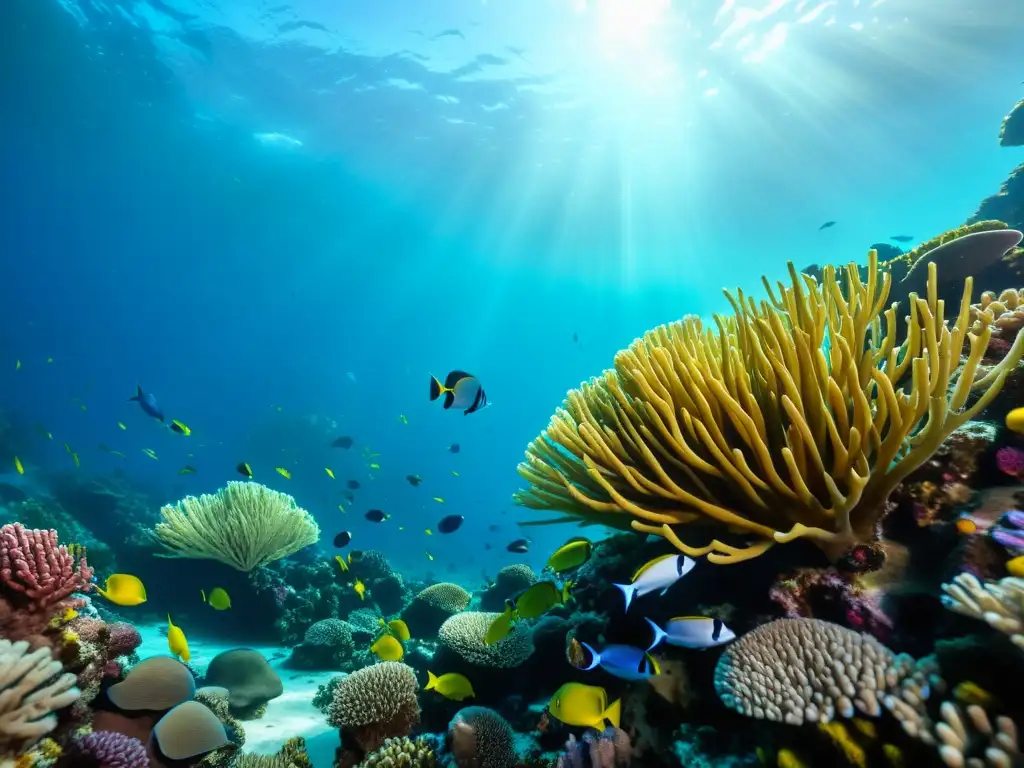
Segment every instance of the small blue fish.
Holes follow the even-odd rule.
[[[141,408],[147,415],[164,423],[165,418],[164,414],[157,403],[155,396],[151,393],[144,393],[141,385],[137,385],[137,394],[129,399],[129,403],[133,401],[138,402]]]
[[[702,650],[731,642],[737,635],[719,619],[699,616],[671,618],[666,624],[664,630],[649,618],[645,618],[654,633],[654,639],[647,652],[652,650],[663,641],[674,646]]]
[[[644,650],[624,645],[608,645],[599,653],[587,643],[580,641],[581,645],[590,653],[593,661],[587,666],[581,668],[585,671],[592,670],[600,666],[610,674],[621,679],[632,681],[644,680],[662,673],[657,660],[649,653]]]

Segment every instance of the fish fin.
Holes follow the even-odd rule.
[[[618,587],[623,592],[625,600],[624,612],[628,612],[631,603],[637,591],[635,586],[631,584],[625,584],[615,583],[614,586]]]
[[[648,647],[646,652],[649,653],[655,648],[667,637],[667,633],[657,624],[645,616],[645,620],[650,625],[654,635],[653,643]]]
[[[167,615],[167,619],[169,627],[173,628],[174,626],[169,613]]]
[[[435,689],[438,679],[436,675],[428,670],[428,681],[426,685],[424,690],[430,690]]]
[[[454,393],[450,390],[445,390],[444,395],[443,409],[449,409],[454,402],[455,398]]]
[[[671,585],[669,585],[669,587],[665,587],[659,594],[659,596],[663,596],[667,593]]]
[[[141,385],[137,385],[137,392],[135,396],[129,398],[128,402],[136,401],[140,401],[144,396],[143,389],[142,391]]]
[[[597,668],[600,664],[601,658],[599,653],[590,645],[584,642],[580,641],[580,643],[592,656],[592,660],[591,665],[581,668],[584,671],[589,671]]]
[[[609,722],[616,728],[619,728],[621,716],[621,699],[616,699],[606,710],[601,717]]]
[[[437,378],[431,375],[430,386],[430,400],[433,401],[437,399],[442,393],[446,391],[445,388]]]
[[[453,389],[458,382],[467,378],[473,378],[472,374],[459,370],[453,370],[448,374],[444,385],[446,389]]]
[[[468,415],[478,410],[481,406],[481,400],[483,396],[483,389],[481,386],[477,391],[476,395],[473,402],[468,409],[464,410],[464,415]]]

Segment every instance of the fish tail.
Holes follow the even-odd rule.
[[[589,671],[597,668],[600,664],[601,658],[599,653],[587,643],[580,641],[580,644],[592,655],[592,661],[590,665],[585,667],[579,668],[584,671]]]
[[[437,399],[440,395],[449,391],[435,376],[431,376],[430,385],[430,400],[433,401]]]
[[[645,619],[652,629],[654,636],[652,644],[647,649],[648,653],[658,646],[667,636],[667,633],[657,624],[645,616]]]
[[[621,716],[621,699],[616,699],[606,710],[602,715],[603,719],[611,723],[615,728],[619,728]]]
[[[438,681],[438,679],[435,674],[428,670],[428,681],[426,685],[424,690],[430,690],[435,689]]]
[[[143,389],[142,391],[141,385],[137,385],[137,390],[136,395],[129,398],[128,402],[136,401],[140,401],[144,396]]]
[[[631,603],[637,592],[636,585],[615,583],[614,585],[622,591],[624,596],[625,601],[624,612],[628,612]]]

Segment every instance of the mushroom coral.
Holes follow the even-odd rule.
[[[1020,334],[1004,360],[983,375],[977,370],[993,330],[987,319],[972,333],[970,311],[973,278],[966,278],[957,316],[947,320],[934,263],[929,264],[925,296],[910,293],[901,344],[897,344],[897,304],[886,307],[891,281],[872,250],[865,279],[852,262],[841,272],[826,266],[821,285],[789,264],[789,284],[763,282],[768,299],[757,302],[740,292],[725,292],[733,314],[714,316],[714,329],[693,316],[653,329],[615,356],[614,368],[571,391],[544,431],[529,446],[519,472],[530,484],[515,495],[523,507],[562,512],[557,519],[527,521],[533,525],[572,520],[662,535],[683,553],[721,564],[749,560],[777,544],[807,537],[836,558],[853,545],[874,540],[890,492],[934,453],[948,435],[988,406],[1024,353],[1024,334]],[[679,537],[681,529],[697,522],[742,534],[753,542],[736,547],[715,538],[705,546],[689,546]],[[961,361],[965,339],[970,349]]]

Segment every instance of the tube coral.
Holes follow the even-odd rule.
[[[759,555],[773,545],[807,537],[835,558],[853,544],[873,540],[891,490],[935,452],[946,437],[989,405],[1024,352],[1020,335],[1004,360],[983,376],[977,371],[993,329],[983,320],[979,333],[970,332],[971,277],[966,279],[958,313],[951,324],[938,297],[936,264],[929,264],[926,295],[909,294],[904,340],[897,345],[897,303],[885,308],[891,283],[872,250],[865,282],[854,263],[844,268],[842,280],[834,267],[824,268],[822,285],[789,265],[790,284],[778,284],[778,296],[764,278],[768,300],[758,303],[741,293],[725,293],[734,313],[714,318],[715,331],[694,316],[650,331],[615,357],[615,368],[571,391],[543,433],[530,444],[519,472],[530,485],[515,496],[523,507],[563,512],[560,518],[532,524],[572,520],[659,534],[689,556],[707,555],[714,564],[738,562]],[[715,539],[705,546],[688,546],[676,529],[696,521],[754,536],[754,543],[739,548]],[[966,340],[970,346],[965,363],[957,365]]]

